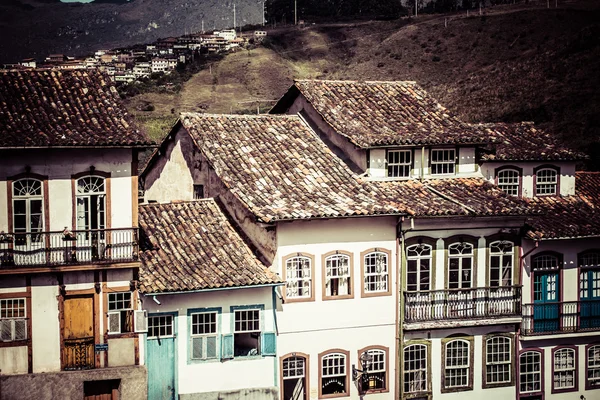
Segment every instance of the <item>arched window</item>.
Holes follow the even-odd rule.
[[[600,388],[600,345],[591,345],[587,350],[586,373],[586,389],[588,390]]]
[[[325,290],[324,297],[348,296],[352,296],[351,285],[351,257],[347,254],[336,252],[335,254],[325,257],[324,269],[325,273],[324,276]]]
[[[360,380],[360,385],[361,393],[380,392],[387,390],[387,350],[377,348],[373,348],[359,353],[359,360],[362,357],[368,359],[365,370],[366,372],[365,378]]]
[[[466,387],[472,386],[471,379],[470,342],[462,339],[456,339],[446,342],[444,356],[444,388],[446,389]]]
[[[488,385],[496,385],[510,383],[512,380],[512,351],[511,338],[504,336],[493,336],[486,339],[486,345],[485,350],[486,354],[485,358],[486,362],[486,368],[485,383]]]
[[[576,389],[577,385],[577,358],[575,348],[561,348],[554,351],[553,360],[553,390],[563,390]]]
[[[432,255],[432,246],[424,244],[417,244],[407,247],[406,251],[407,261],[407,291],[425,291],[430,290]]]
[[[388,268],[389,258],[387,252],[377,251],[366,253],[363,259],[364,264],[363,269],[364,267],[364,293],[377,293],[388,292],[389,288],[389,266]]]
[[[490,244],[490,281],[489,283],[491,287],[507,286],[511,286],[513,281],[514,246],[512,242],[506,241],[495,241]]]
[[[532,258],[532,268],[534,272],[534,301],[539,302],[554,302],[559,300],[559,275],[560,261],[557,255],[551,254],[540,254]]]
[[[307,400],[309,391],[308,384],[307,366],[308,367],[307,357],[298,355],[292,355],[290,356],[285,356],[282,360],[281,368],[282,376],[282,392],[283,400]]]
[[[42,232],[44,228],[43,195],[43,190],[42,181],[35,179],[25,178],[13,182],[13,194],[12,198],[13,214],[13,227],[15,233],[36,232]]]
[[[106,223],[105,217],[106,207],[106,197],[105,178],[98,176],[87,176],[77,180],[76,197],[77,211],[76,222],[77,230],[105,229]]]
[[[285,262],[286,297],[286,299],[304,299],[308,300],[313,298],[312,267],[312,258],[298,254],[298,255],[287,258]]]
[[[497,186],[507,194],[513,196],[520,196],[520,172],[515,169],[508,168],[497,171]]]
[[[520,393],[534,393],[542,391],[542,357],[540,351],[526,351],[521,354],[519,358],[519,389]]]
[[[449,269],[448,267],[449,275],[448,283],[450,289],[465,288],[471,288],[472,286],[473,257],[474,253],[472,244],[464,242],[450,244],[448,247]]]
[[[427,346],[423,344],[408,345],[404,349],[404,389],[405,393],[413,393],[428,392],[428,361]]]
[[[347,352],[338,351],[325,354],[320,356],[320,397],[327,397],[328,395],[343,394],[349,394],[348,369],[348,363],[347,365],[348,356]],[[333,398],[338,396],[329,396]]]
[[[596,251],[591,251],[579,255],[578,263],[580,270],[580,298],[583,300],[593,300],[600,299],[600,252]]]
[[[558,193],[558,170],[554,168],[550,168],[546,167],[535,170],[535,192],[536,196],[540,196],[555,195]]]

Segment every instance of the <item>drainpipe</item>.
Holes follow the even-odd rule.
[[[421,153],[421,166],[420,177],[420,181],[423,181],[424,177],[424,162],[425,158],[424,154],[425,150],[425,146],[422,146]]]

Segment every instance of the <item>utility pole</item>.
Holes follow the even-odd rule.
[[[415,17],[417,17],[418,13],[418,0],[415,0]]]
[[[263,15],[262,24],[264,27],[266,22],[265,17],[266,10],[265,7],[265,0],[263,0],[263,10],[262,17]]]
[[[236,27],[236,6],[234,2],[233,7],[233,28],[235,31]]]
[[[294,0],[294,25],[297,25],[297,0]]]

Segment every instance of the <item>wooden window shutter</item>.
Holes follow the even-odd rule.
[[[108,315],[108,333],[121,333],[121,330],[120,311],[116,312],[109,312]]]
[[[148,328],[147,319],[147,311],[145,310],[135,310],[134,313],[134,331],[137,333],[143,333],[147,332]]]
[[[276,334],[273,332],[266,332],[262,334],[262,341],[263,339],[262,348],[262,354],[266,356],[275,356],[276,354]]]
[[[227,334],[222,336],[222,358],[225,359],[232,359],[234,356],[234,338],[233,334]]]
[[[15,320],[14,321],[14,340],[23,340],[27,339],[27,321],[24,319],[17,319]]]
[[[206,344],[206,349],[205,358],[208,359],[212,359],[217,358],[217,337],[215,336],[209,336],[205,338]]]
[[[10,319],[1,319],[0,322],[0,341],[11,341],[12,339],[12,320]]]
[[[192,337],[191,340],[191,347],[192,349],[191,354],[191,358],[194,359],[202,359],[204,358],[203,343],[204,342],[203,337]]]

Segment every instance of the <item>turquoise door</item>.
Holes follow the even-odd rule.
[[[587,329],[600,327],[600,270],[596,269],[582,269],[580,273],[580,327],[582,329]]]
[[[559,298],[559,276],[557,271],[553,272],[545,273],[534,272],[534,332],[550,332],[559,331],[560,325],[559,313],[560,309]]]
[[[175,341],[176,339],[174,323],[175,319],[175,314],[155,314],[148,317],[148,331],[146,344],[147,352],[148,386],[148,400],[175,400],[177,397],[175,376],[176,346]]]

